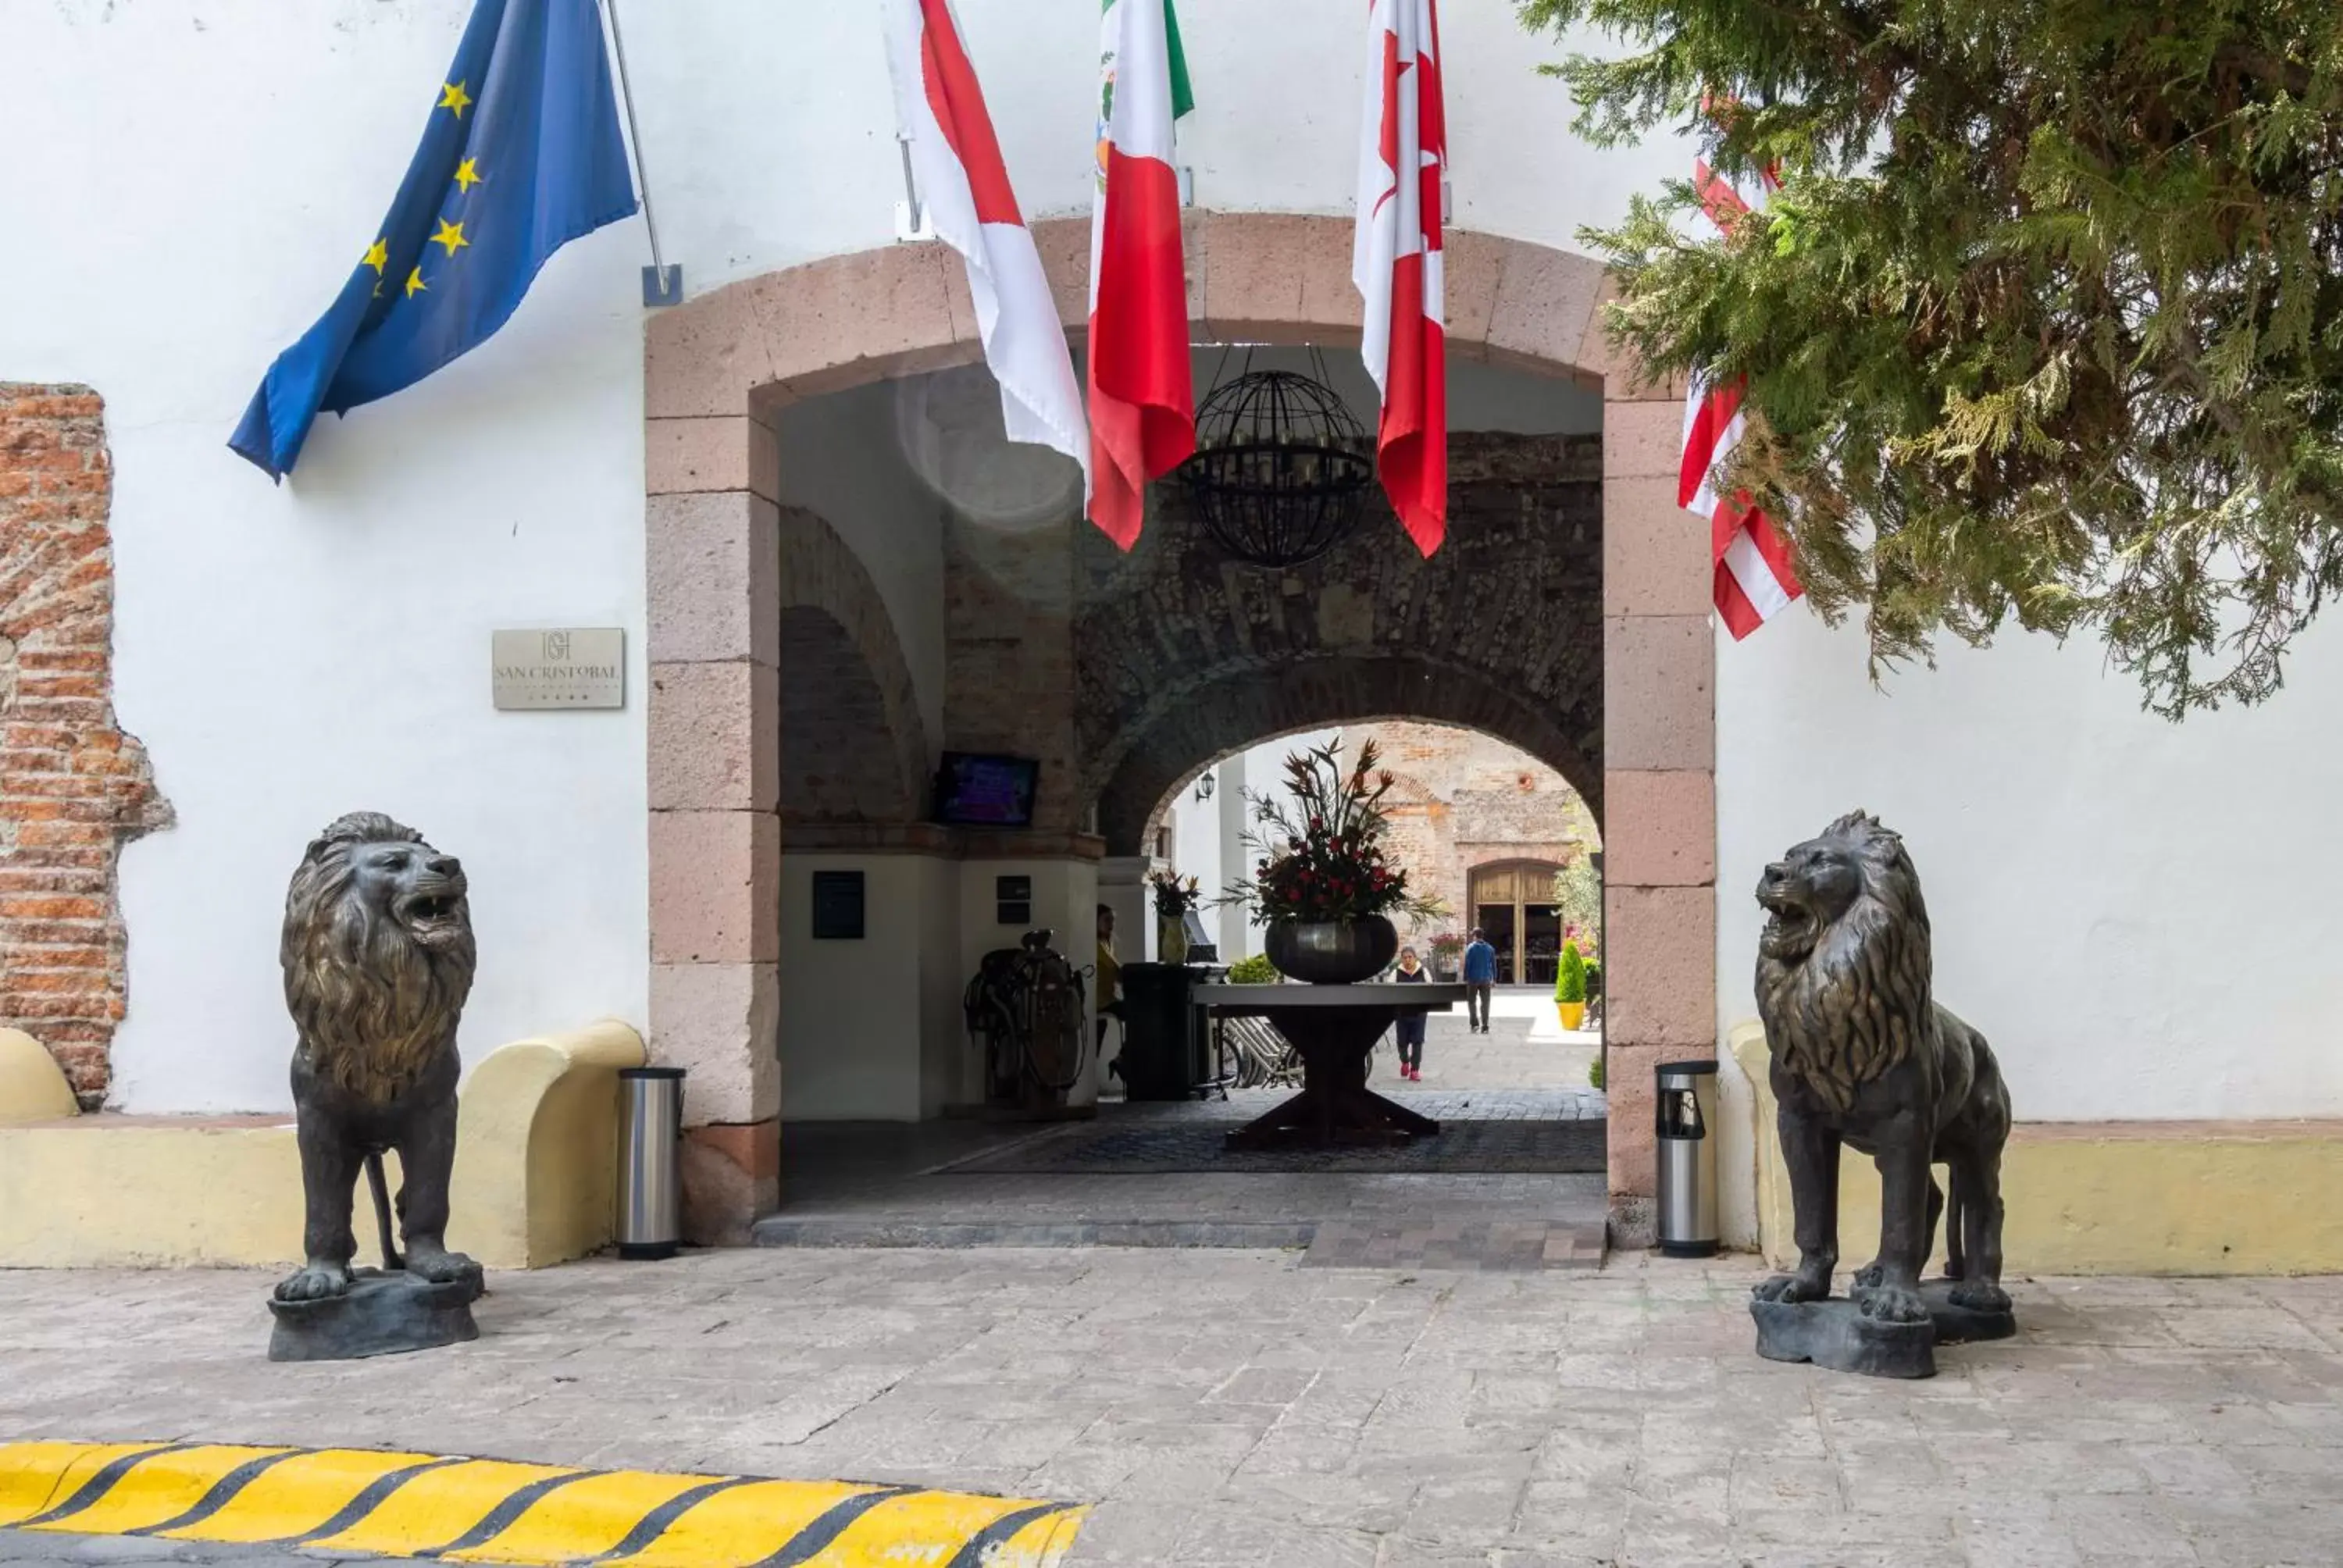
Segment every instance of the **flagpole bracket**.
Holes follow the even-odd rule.
[[[923,204],[905,200],[895,203],[896,239],[902,244],[931,241],[937,237],[927,209]]]
[[[683,299],[683,278],[681,264],[647,266],[641,268],[642,303],[647,308],[679,305]]]
[[[1195,206],[1195,189],[1194,172],[1192,166],[1182,165],[1175,170],[1180,206],[1187,207]]]

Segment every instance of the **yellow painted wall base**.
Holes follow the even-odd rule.
[[[57,1114],[52,1088],[32,1072],[0,1074],[0,1267],[283,1265],[298,1262],[303,1220],[298,1157],[291,1117],[187,1118]],[[493,1268],[538,1267],[588,1253],[611,1240],[616,1209],[618,1069],[644,1061],[643,1040],[630,1026],[609,1020],[577,1032],[509,1043],[491,1052],[469,1072],[462,1088],[449,1242]],[[362,1181],[357,1198],[361,1263],[375,1251],[374,1228]],[[48,1104],[50,1120],[30,1120],[25,1107]],[[0,1062],[18,1060],[0,1040]]]
[[[2117,1274],[2268,1275],[2343,1272],[2343,1214],[2333,1200],[2343,1189],[2343,1121],[2022,1123],[2014,1129],[2004,1160],[2005,1272],[2012,1276]],[[1790,1195],[1780,1151],[1763,1027],[1752,1021],[1732,1030],[1731,1051],[1754,1086],[1760,1248],[1778,1268],[1795,1261]],[[1842,1268],[1860,1268],[1877,1249],[1880,1187],[1872,1161],[1849,1151],[1842,1160],[1839,1239]]]

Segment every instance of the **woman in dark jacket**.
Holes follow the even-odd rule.
[[[1426,1030],[1426,1015],[1421,1012],[1403,1014],[1394,1021],[1403,1080],[1421,1081],[1421,1064]],[[1395,983],[1427,983],[1429,977],[1413,946],[1402,949],[1393,980]]]

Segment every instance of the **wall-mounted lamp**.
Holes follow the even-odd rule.
[[[1214,775],[1208,771],[1200,776],[1194,789],[1194,799],[1200,802],[1207,802],[1212,799],[1215,788]]]

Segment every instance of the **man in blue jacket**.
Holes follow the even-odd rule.
[[[1496,977],[1496,952],[1478,927],[1470,931],[1470,940],[1463,954],[1463,977],[1468,990],[1468,1017],[1471,1032],[1489,1033],[1492,990]]]

